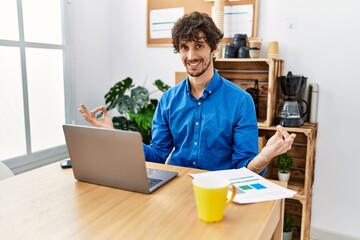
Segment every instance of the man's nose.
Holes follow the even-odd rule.
[[[188,60],[191,60],[196,59],[196,55],[195,50],[196,49],[190,48],[188,52],[188,57],[187,55]]]

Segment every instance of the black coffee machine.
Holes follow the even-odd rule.
[[[279,124],[285,127],[297,127],[301,126],[304,122],[306,115],[308,111],[308,103],[304,99],[304,88],[306,88],[306,84],[307,78],[303,76],[299,75],[293,75],[290,70],[286,76],[282,76],[278,78],[279,83],[281,88],[282,95],[283,96],[279,99],[274,122],[276,126]]]

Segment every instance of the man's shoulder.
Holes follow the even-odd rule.
[[[182,81],[169,89],[165,92],[164,93],[163,95],[171,96],[172,95],[177,95],[178,93],[186,90],[186,79]]]
[[[183,98],[183,96],[186,92],[186,82],[185,80],[181,82],[172,87],[163,93],[161,97],[161,100],[164,104],[165,102],[167,103],[172,102],[174,99]]]
[[[222,79],[224,90],[227,92],[231,91],[232,92],[235,94],[239,94],[241,95],[245,94],[245,95],[248,93],[239,86],[229,80],[225,78],[221,77]]]

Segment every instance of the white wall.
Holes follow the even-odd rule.
[[[357,76],[360,59],[360,36],[359,32],[360,26],[360,1],[350,0],[338,2],[321,0],[320,1],[268,0],[261,2],[259,32],[265,41],[275,39],[280,41],[281,50],[281,56],[285,61],[285,69],[308,76],[308,82],[317,82],[320,86],[320,93],[318,117],[319,126],[318,131],[316,163],[311,226],[319,229],[352,235],[360,238],[359,218],[360,212],[358,205],[360,198],[358,191],[358,176],[360,165],[356,151],[359,142],[357,138],[360,132],[358,121],[360,117],[360,107],[355,103],[360,102],[360,96],[358,92],[360,88],[360,82]],[[291,18],[295,23],[295,28],[291,30],[286,25],[286,18]],[[354,43],[350,45],[348,38]]]
[[[356,152],[360,130],[358,122],[360,118],[359,95],[360,83],[358,69],[360,61],[360,31],[360,2],[356,0],[345,0],[340,2],[321,0],[315,1],[305,0],[301,1],[289,0],[261,0],[260,5],[259,35],[264,41],[262,53],[264,57],[267,42],[277,40],[280,44],[280,55],[285,61],[285,73],[290,70],[295,74],[301,74],[308,77],[308,83],[317,82],[320,86],[320,93],[318,117],[319,124],[314,189],[313,194],[312,229],[360,238],[359,218],[360,210],[358,206],[360,195],[357,191],[360,162]],[[70,28],[72,48],[72,78],[75,93],[76,105],[82,102],[93,107],[104,103],[103,96],[114,83],[128,76],[141,85],[146,77],[148,87],[158,78],[171,85],[174,83],[174,71],[184,71],[178,55],[173,54],[171,47],[146,48],[146,0],[123,1],[113,0],[73,0],[70,6],[71,19]],[[78,114],[76,118],[77,123],[84,123]],[[288,23],[293,23],[294,28],[288,28]]]
[[[72,113],[75,113],[77,123],[82,124],[86,124],[77,111],[80,103],[84,103],[91,109],[104,103],[104,96],[112,84],[112,42],[112,33],[111,8],[112,0],[103,0],[99,1],[93,0],[75,0],[68,4],[69,18],[69,28],[70,36],[69,40],[71,55],[71,62],[70,73],[72,85],[73,99],[76,104]]]

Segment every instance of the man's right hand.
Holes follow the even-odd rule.
[[[78,109],[79,111],[87,122],[96,127],[109,128],[114,128],[111,118],[110,118],[106,109],[104,106],[101,106],[94,109],[89,113],[85,105],[84,104],[80,104],[80,108]],[[100,110],[103,114],[101,118],[97,118],[96,115]]]

